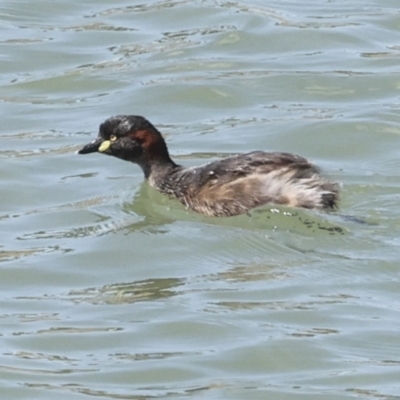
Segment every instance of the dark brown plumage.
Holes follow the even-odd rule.
[[[143,117],[135,116],[116,116],[108,119],[100,126],[98,138],[81,149],[78,153],[83,154],[99,152],[136,163],[141,167],[147,180],[154,187],[161,192],[174,196],[189,208],[209,216],[230,216],[246,213],[249,209],[268,203],[280,204],[288,206],[329,210],[337,208],[340,185],[329,181],[321,176],[318,168],[303,158],[289,153],[256,151],[238,155],[197,167],[185,168],[174,163],[170,157],[165,141],[157,129]]]

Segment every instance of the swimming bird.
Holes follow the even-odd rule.
[[[319,168],[302,157],[289,153],[256,151],[236,155],[195,167],[185,168],[177,164],[171,158],[166,143],[160,132],[145,117],[130,115],[119,115],[107,119],[100,125],[98,137],[78,151],[78,155],[98,152],[138,164],[144,172],[144,176],[150,185],[162,193],[175,197],[188,208],[208,216],[226,217],[245,213],[251,209],[266,204],[273,204],[328,211],[336,209],[339,199],[340,185],[321,176]]]

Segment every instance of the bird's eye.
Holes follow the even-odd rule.
[[[111,135],[109,140],[112,142],[113,142],[117,140],[117,136],[113,135]]]

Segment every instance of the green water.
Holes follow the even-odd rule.
[[[400,15],[397,0],[307,2],[246,0],[241,2],[188,0],[162,1],[12,1],[0,2],[0,92],[1,136],[0,277],[1,292],[0,331],[0,399],[183,399],[262,399],[285,400],[400,399],[400,301],[399,296],[400,246],[400,68]],[[97,134],[98,125],[109,116],[126,113],[144,115],[163,132],[174,159],[187,166],[215,160],[227,154],[255,150],[279,150],[297,153],[318,163],[330,178],[343,183],[340,215],[267,207],[244,216],[226,219],[207,218],[192,212],[146,185],[139,167],[100,155],[77,156],[73,153]],[[342,217],[346,215],[365,220],[365,225]]]

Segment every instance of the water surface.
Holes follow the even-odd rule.
[[[118,1],[91,0],[79,2],[39,0],[29,1],[3,1],[0,6],[0,111],[2,118],[0,240],[1,310],[0,395],[1,399],[152,399],[157,398],[258,399],[400,399],[399,272],[400,203],[399,68],[400,47],[398,3],[393,0],[303,2],[285,1]],[[77,156],[73,153],[97,134],[98,125],[109,116],[124,113],[144,115],[164,133],[174,159],[185,165],[196,165],[231,154],[258,149],[296,152],[318,163],[332,179],[344,183],[340,215],[267,207],[245,216],[225,219],[201,217],[147,186],[138,167],[102,155]],[[366,220],[364,225],[342,215]]]

